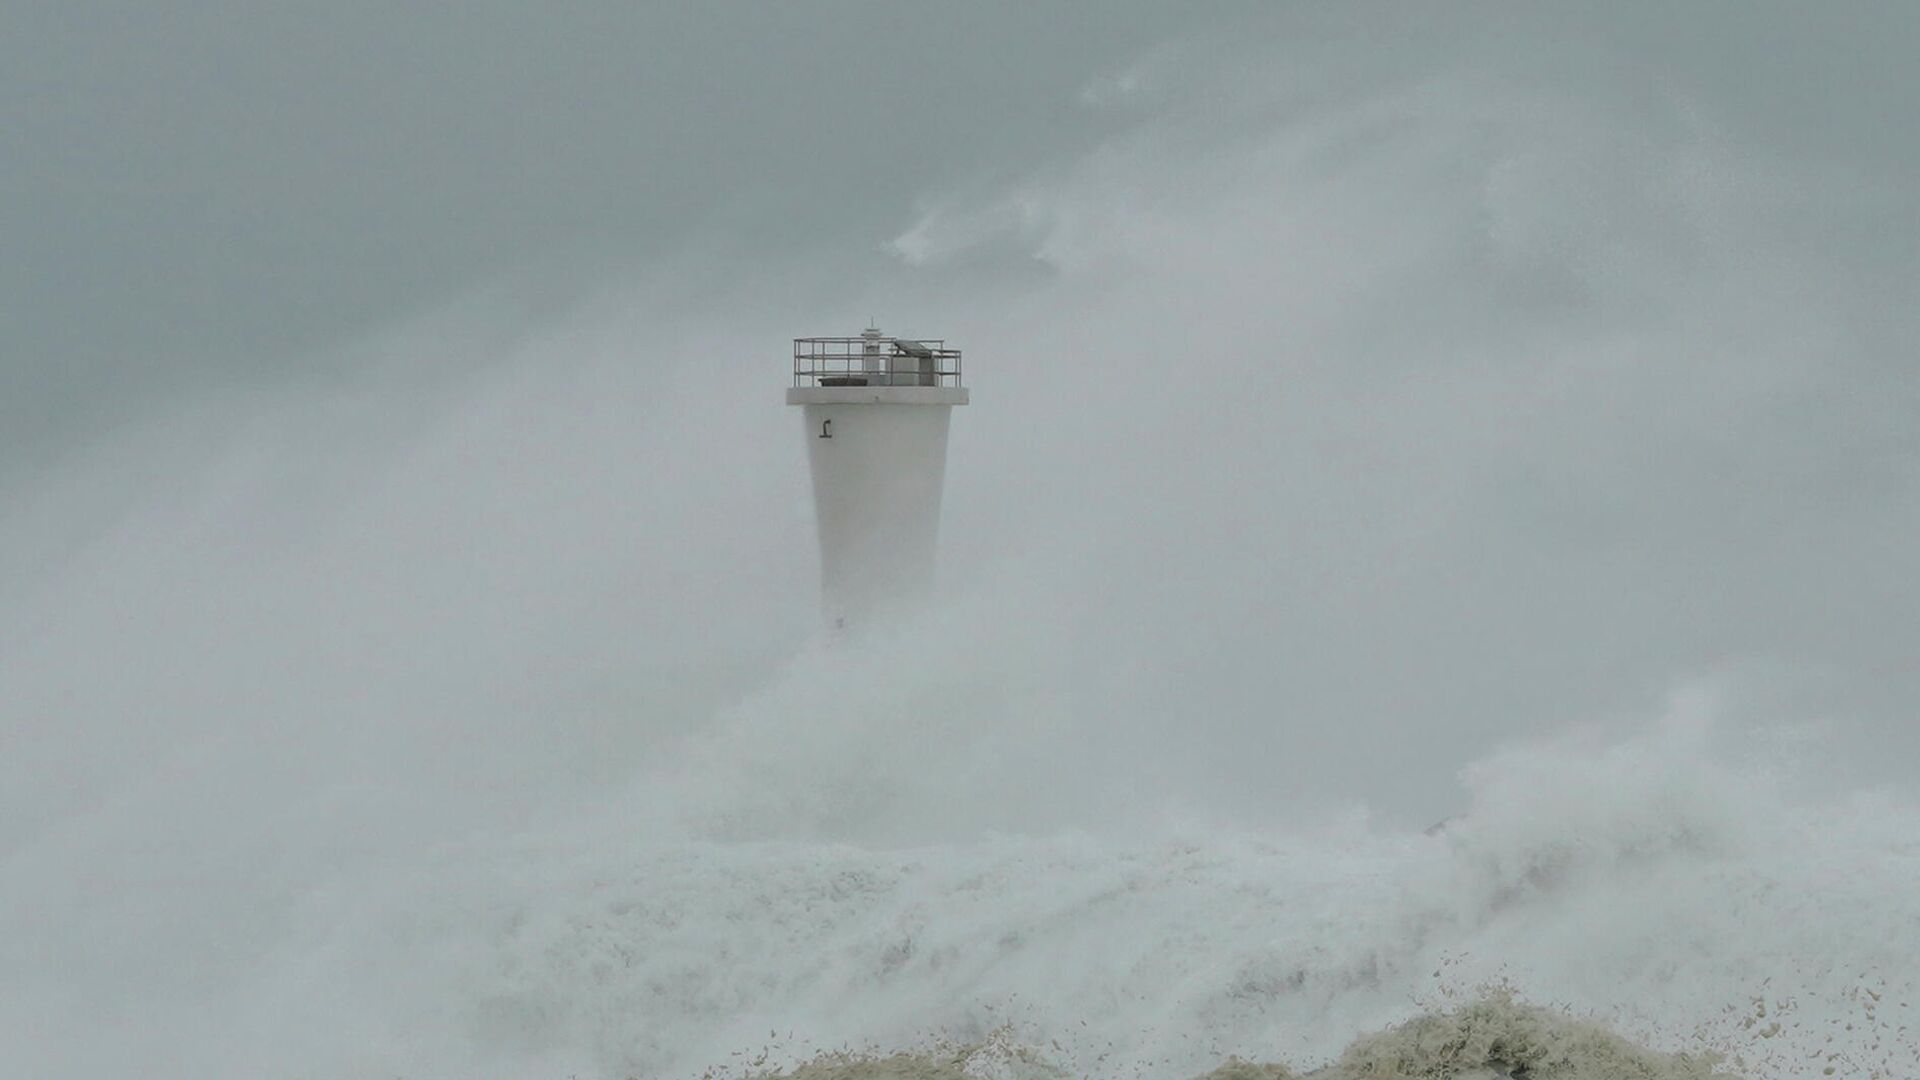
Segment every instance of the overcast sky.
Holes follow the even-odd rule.
[[[19,805],[51,799],[14,837],[100,798],[160,747],[357,721],[433,745],[454,729],[504,741],[476,786],[531,768],[624,776],[660,732],[687,733],[768,684],[811,626],[812,538],[797,422],[779,407],[787,336],[857,331],[865,319],[963,346],[976,401],[956,417],[945,542],[957,641],[982,646],[1019,627],[1033,646],[986,664],[981,686],[1057,685],[1061,745],[1105,747],[1103,809],[1158,786],[1229,812],[1269,812],[1287,791],[1369,802],[1415,819],[1446,812],[1455,771],[1501,740],[1575,723],[1655,715],[1674,691],[1709,684],[1750,724],[1816,724],[1812,756],[1853,777],[1911,783],[1920,751],[1919,425],[1920,9],[1908,4],[940,4],[65,4],[0,7],[0,446],[5,449],[7,707]],[[1010,690],[969,723],[1018,728],[1035,702]],[[1040,824],[1083,815],[1032,806]]]
[[[1131,2],[1075,12],[1030,5],[733,5],[492,3],[253,5],[8,4],[0,44],[0,198],[8,369],[27,389],[5,395],[7,445],[73,441],[75,428],[123,419],[134,402],[213,380],[272,380],[331,345],[502,276],[562,274],[558,295],[576,292],[595,262],[656,262],[687,246],[722,249],[742,258],[832,244],[875,244],[907,216],[916,195],[1071,152],[1115,125],[1077,100],[1081,86],[1186,30],[1175,13]]]
[[[751,256],[838,243],[871,246],[897,229],[916,198],[1068,158],[1140,119],[1087,105],[1085,88],[1163,56],[1170,85],[1202,81],[1224,45],[1258,52],[1276,69],[1310,67],[1327,97],[1472,71],[1660,113],[1694,107],[1739,148],[1817,168],[1829,198],[1805,190],[1803,242],[1822,253],[1896,273],[1911,267],[1912,206],[1859,207],[1844,189],[1857,181],[1910,179],[1917,149],[1908,122],[1915,18],[1905,4],[1847,5],[1819,12],[1789,4],[1592,5],[1451,5],[1446,13],[1368,4],[1340,16],[1311,5],[1219,4],[1197,12],[1144,3],[1085,5],[670,5],[664,4],[244,5],[8,4],[0,44],[0,199],[8,373],[26,389],[5,395],[8,446],[63,439],[193,379],[269,379],[327,346],[501,275],[651,260],[690,244]]]

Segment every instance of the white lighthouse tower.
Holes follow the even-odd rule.
[[[803,407],[822,563],[823,605],[828,625],[838,632],[869,626],[876,617],[912,604],[929,590],[933,576],[951,407],[968,403],[968,391],[961,383],[960,352],[941,341],[891,338],[870,327],[856,338],[800,338],[794,340],[794,384],[787,392],[787,403]]]

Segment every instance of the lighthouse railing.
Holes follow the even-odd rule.
[[[944,340],[916,340],[862,337],[794,339],[794,387],[890,386],[961,387],[961,350],[947,348]]]

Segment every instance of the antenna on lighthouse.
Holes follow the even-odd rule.
[[[951,407],[968,403],[969,395],[961,380],[961,353],[941,340],[893,339],[871,324],[857,337],[794,338],[793,385],[787,390],[787,403],[803,407],[821,555],[823,608],[830,629],[853,633],[889,613],[908,608],[927,594],[933,578]]]

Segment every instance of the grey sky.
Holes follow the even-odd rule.
[[[615,776],[763,682],[809,627],[811,556],[801,455],[778,401],[786,336],[882,324],[967,347],[976,403],[956,419],[946,538],[956,577],[986,594],[958,633],[995,657],[972,690],[1045,680],[983,639],[1008,621],[1039,626],[1075,702],[1062,739],[1104,761],[1103,812],[1154,786],[1258,815],[1301,795],[1371,801],[1413,818],[1446,810],[1454,771],[1496,741],[1579,721],[1649,714],[1677,684],[1724,677],[1749,721],[1832,721],[1828,757],[1855,776],[1908,781],[1920,750],[1916,426],[1920,35],[1912,5],[1083,5],[75,5],[11,5],[0,38],[0,445],[6,449],[9,699],[19,732],[22,804],[61,760],[78,806],[172,743],[342,724],[341,763],[369,739],[435,740],[463,725],[501,738],[498,761],[470,747],[473,790],[538,767]],[[1021,725],[1032,700],[985,702],[979,725]],[[1079,821],[1073,809],[1034,806],[1032,822]]]
[[[201,378],[267,378],[352,334],[500,275],[578,271],[582,260],[644,261],[686,244],[754,253],[881,237],[924,191],[1013,171],[1083,145],[1114,127],[1114,117],[1080,107],[1079,88],[1171,41],[1338,43],[1326,91],[1476,66],[1656,103],[1675,93],[1704,103],[1741,139],[1829,165],[1840,183],[1862,173],[1910,177],[1917,149],[1906,120],[1915,19],[1907,6],[1629,5],[1553,14],[1536,5],[1453,7],[1443,14],[1371,4],[1358,16],[1272,6],[1209,6],[1201,19],[1157,5],[743,5],[249,5],[9,4],[0,45],[0,235],[6,239],[7,443],[19,451],[124,414],[131,404]],[[1842,201],[1805,225],[1807,245],[1911,269],[1912,206],[1897,225],[1849,211]]]
[[[337,342],[503,275],[562,276],[550,284],[562,297],[580,288],[583,264],[649,262],[685,245],[753,254],[883,234],[909,212],[912,197],[955,175],[991,174],[1083,142],[1102,125],[1075,101],[1079,85],[1180,29],[1173,13],[1127,3],[1076,13],[1034,5],[822,6],[501,3],[252,5],[9,4],[0,46],[0,206],[9,384],[0,424],[16,451],[121,417],[139,400],[212,379],[269,380]]]

